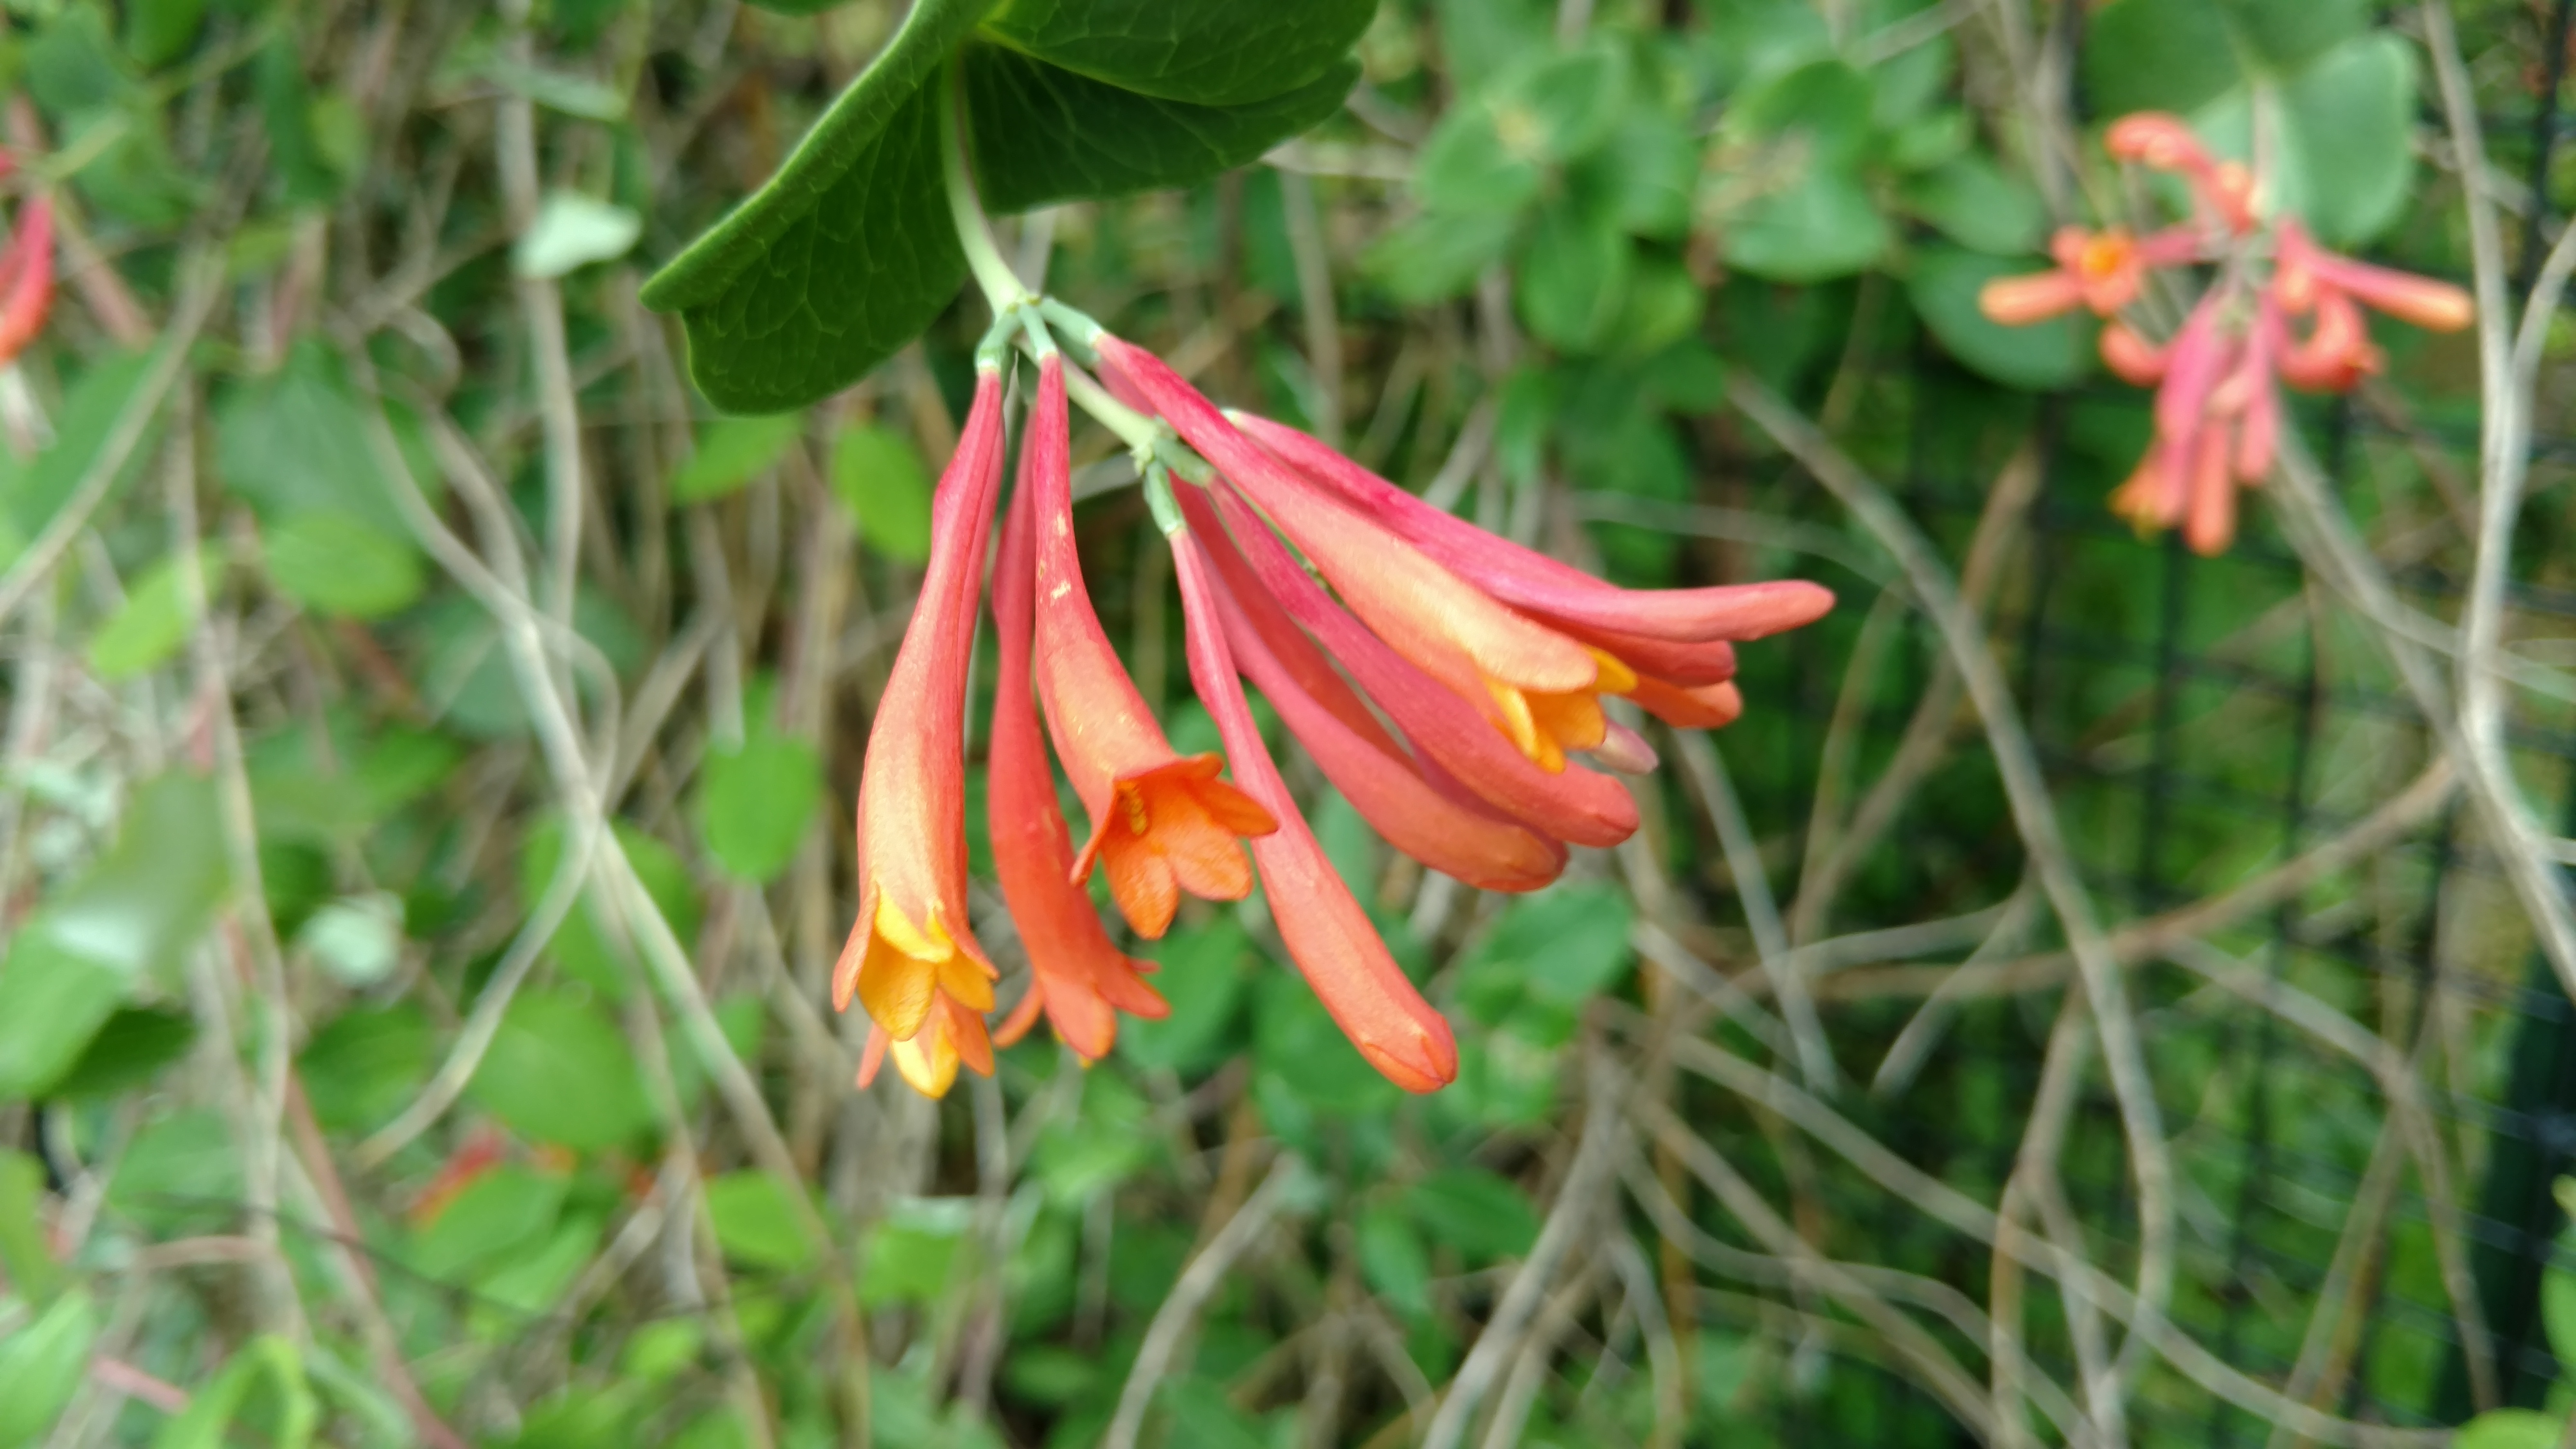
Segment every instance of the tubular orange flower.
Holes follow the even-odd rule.
[[[2072,226],[2060,228],[2051,239],[2050,253],[2057,266],[2050,272],[1996,279],[1981,290],[1980,309],[1988,319],[2007,326],[2027,325],[2083,307],[2100,316],[2111,317],[2136,299],[2150,270],[2191,260],[2198,252],[2201,240],[2188,228],[2171,228],[2140,239],[2121,226],[2094,232]]]
[[[908,1042],[947,1004],[940,1038],[922,1049],[947,1056],[945,1081],[953,1076],[956,1052],[989,1061],[980,1012],[993,1008],[992,967],[973,935],[967,909],[967,863],[964,826],[963,729],[967,673],[990,516],[1002,469],[1003,407],[998,371],[980,367],[973,405],[958,447],[933,497],[933,548],[919,597],[871,729],[858,806],[859,914],[834,973],[835,1008],[846,1009],[854,994],[890,1040]]]
[[[1042,1009],[1060,1037],[1085,1061],[1099,1061],[1113,1046],[1119,1009],[1150,1019],[1168,1015],[1168,1005],[1139,974],[1153,968],[1116,950],[1084,890],[1071,882],[1075,852],[1058,802],[1031,686],[1034,572],[1032,466],[1044,450],[1029,446],[1023,450],[1022,479],[1005,519],[994,572],[992,599],[997,628],[999,669],[988,762],[988,823],[996,875],[1026,951],[1034,979],[1028,993],[995,1035],[1001,1046],[1018,1041]]]
[[[2362,262],[2319,247],[2295,218],[2284,218],[2277,232],[2278,264],[2273,289],[2287,311],[2303,315],[2319,302],[2339,293],[2427,330],[2449,332],[2464,329],[2474,321],[2475,304],[2466,290],[2438,280]]]
[[[1423,773],[1307,638],[1258,584],[1204,498],[1192,490],[1181,499],[1192,531],[1214,568],[1211,590],[1234,666],[1257,685],[1330,781],[1392,846],[1426,865],[1480,888],[1507,891],[1537,890],[1559,875],[1568,857],[1563,846],[1480,804],[1462,788],[1453,796]]]
[[[2153,345],[2124,323],[2114,320],[2103,328],[2099,341],[2100,355],[2113,372],[2133,385],[2150,386],[2162,379],[2170,360],[2168,350]]]
[[[1620,641],[1642,639],[1684,644],[1752,640],[1811,622],[1830,610],[1834,596],[1820,586],[1797,580],[1683,589],[1635,590],[1620,588],[1449,514],[1376,474],[1304,432],[1257,416],[1230,413],[1236,427],[1304,476],[1325,484],[1352,506],[1382,522],[1439,564],[1503,602],[1625,658]]]
[[[1195,688],[1216,723],[1245,791],[1278,818],[1278,829],[1251,842],[1281,939],[1318,998],[1363,1056],[1396,1084],[1412,1092],[1430,1092],[1454,1080],[1459,1066],[1454,1038],[1446,1021],[1426,1003],[1404,974],[1300,817],[1252,718],[1229,654],[1205,555],[1187,528],[1171,538],[1186,627],[1188,663]]]
[[[2185,121],[2166,112],[2141,112],[2114,121],[2105,134],[2105,149],[2116,158],[2138,162],[2152,169],[2184,174],[2191,182],[2195,200],[2228,229],[2241,234],[2254,230],[2258,222],[2252,210],[2254,187],[2252,172],[2240,162],[2215,160]]]
[[[1039,388],[1024,446],[1033,455],[1025,474],[1034,490],[1037,677],[1056,751],[1091,818],[1092,832],[1073,865],[1071,880],[1084,880],[1096,862],[1105,869],[1113,898],[1138,934],[1157,939],[1170,927],[1182,889],[1208,899],[1240,899],[1252,889],[1252,870],[1236,842],[1277,828],[1271,812],[1219,776],[1224,760],[1213,752],[1187,758],[1176,754],[1122,666],[1098,621],[1082,577],[1072,529],[1067,406],[1060,355],[1041,359]]]
[[[1403,656],[1471,703],[1527,757],[1549,774],[1565,769],[1565,753],[1597,747],[1607,729],[1596,695],[1624,688],[1632,676],[1624,665],[1499,603],[1415,547],[1336,500],[1243,435],[1210,403],[1153,356],[1106,333],[1095,341],[1105,371],[1160,414],[1300,546],[1356,615]]]
[[[17,229],[0,255],[0,363],[7,363],[24,350],[40,331],[48,311],[53,289],[53,219],[50,199],[39,195],[26,205]]]
[[[2062,268],[2040,272],[1995,278],[1984,285],[1979,294],[1979,309],[1987,319],[2005,327],[2029,325],[2071,312],[2084,304],[2086,294],[2079,279]]]
[[[1640,821],[1634,801],[1620,782],[1572,765],[1551,776],[1518,751],[1464,701],[1405,658],[1332,600],[1245,502],[1228,487],[1213,490],[1230,532],[1264,588],[1345,668],[1422,755],[1479,798],[1545,836],[1580,845],[1607,847],[1628,838]]]

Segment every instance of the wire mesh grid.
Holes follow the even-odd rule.
[[[2210,939],[2233,959],[2336,1005],[2427,1069],[2423,1101],[2465,1177],[2430,1189],[2397,1146],[2382,1087],[2367,1066],[2184,972],[2149,961],[2130,970],[2179,1177],[2182,1248],[2173,1319],[2221,1360],[2329,1413],[2405,1427],[2460,1423],[2477,1409],[2463,1319],[2436,1246],[2435,1213],[2450,1212],[2503,1402],[2537,1407],[2560,1375],[2541,1325],[2540,1280],[2567,1223],[2551,1184],[2576,1168],[2576,1013],[2536,952],[2503,878],[2457,799],[2410,830]],[[1883,434],[1877,465],[1956,566],[2006,462],[1998,438],[2037,437],[2039,474],[2018,563],[1990,619],[2087,881],[2118,919],[2153,920],[2346,835],[2439,757],[2412,700],[2256,503],[2230,555],[2198,560],[2173,537],[2142,543],[2102,507],[2148,430],[2145,398],[2106,384],[1993,425],[1993,395],[1921,344],[1873,386],[1860,430]],[[2412,606],[2453,619],[2466,585],[2465,528],[2429,543],[2428,519],[2474,492],[2477,420],[2460,357],[2401,356],[2397,375],[2449,368],[2450,405],[2412,417],[2387,393],[2308,410],[2302,431]],[[1943,1043],[1902,1092],[1846,1095],[1836,1105],[1918,1166],[1988,1202],[2009,1174],[2063,977],[1956,1003]],[[1991,763],[1969,745],[1938,769],[1846,896],[1836,930],[1870,929],[1992,907],[2021,868]],[[1819,781],[1819,732],[1834,718],[1875,582],[1841,578],[1846,604],[1830,626],[1777,651],[1747,651],[1747,693],[1780,716],[1728,737],[1760,829],[1794,839]],[[1818,1232],[1845,1256],[1943,1279],[1983,1302],[1989,1256],[1863,1178],[1765,1135],[1758,1120],[1713,1091],[1695,1106],[1725,1123],[1776,1202],[1803,1193],[1830,1206]],[[1770,1428],[1783,1445],[1971,1443],[1930,1397],[1881,1364],[1791,1353],[1793,1392],[1770,1397]],[[2568,210],[2561,97],[2575,0],[2487,14],[2535,59],[2531,112],[2488,122],[2493,164],[2527,181],[2516,289],[2527,292],[2547,232]],[[2553,435],[2544,408],[2516,562],[2509,634],[2523,641],[2576,637],[2565,482],[2576,436]],[[2135,1204],[2116,1108],[2095,1067],[2063,1175],[2097,1262],[2134,1262]],[[2157,1367],[2134,1396],[2131,1434],[2143,1444],[2280,1445],[2277,1426]],[[2525,792],[2576,834],[2576,708],[2523,691],[2506,738]],[[1925,1003],[1898,968],[1831,995],[1843,1065],[1863,1078]],[[1938,644],[1918,620],[1866,697],[1855,776],[1883,768],[1926,685]],[[2044,1281],[2028,1290],[2034,1360],[2073,1383],[2067,1325]],[[2421,270],[2426,240],[2457,192],[2444,188],[2393,249]],[[1705,894],[1721,913],[1726,887],[1704,875]]]

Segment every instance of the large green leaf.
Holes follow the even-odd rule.
[[[1010,0],[984,22],[983,32],[994,41],[1067,70],[1137,93],[1204,106],[1240,106],[1302,88],[1325,74],[1354,46],[1376,12],[1376,0],[1264,0],[1260,3],[1175,3],[1171,0]]]
[[[1374,11],[1368,0],[1205,6],[1135,0],[1020,0],[976,40],[966,39],[992,0],[921,0],[887,49],[830,108],[775,176],[645,285],[646,304],[682,315],[690,340],[691,374],[711,401],[732,412],[776,412],[803,405],[855,380],[925,328],[955,295],[967,272],[944,192],[934,70],[962,45],[957,64],[983,205],[999,211],[1197,183],[1257,157],[1274,144],[1332,114],[1359,74],[1345,52]]]
[[[692,376],[712,402],[734,412],[775,412],[799,406],[853,381],[918,333],[954,297],[966,267],[950,224],[940,167],[932,73],[976,19],[986,0],[920,0],[883,54],[836,100],[770,181],[645,284],[646,305],[681,313],[689,335]]]
[[[1360,73],[1356,61],[1339,60],[1296,89],[1240,106],[1208,106],[1166,99],[1119,88],[993,44],[973,43],[962,58],[967,114],[975,137],[978,184],[984,202],[998,211],[1017,211],[1073,197],[1099,198],[1195,184],[1259,157],[1272,146],[1336,113]]]

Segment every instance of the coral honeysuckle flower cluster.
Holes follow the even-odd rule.
[[[2245,164],[2215,158],[2181,119],[2145,112],[2113,122],[2104,139],[2111,156],[2181,178],[2193,202],[2189,220],[2139,237],[2123,227],[2061,229],[2051,244],[2055,270],[1991,282],[1979,300],[1987,318],[2019,326],[2084,308],[2105,319],[2099,351],[2111,370],[2134,385],[2156,387],[2154,439],[2134,475],[2112,494],[2111,507],[2145,533],[2181,525],[2188,546],[2207,556],[2225,550],[2235,531],[2238,484],[2260,485],[2275,461],[2282,422],[2278,383],[2311,392],[2345,392],[2383,365],[2361,314],[2364,305],[2430,330],[2457,331],[2474,320],[2470,296],[2451,284],[2361,262],[2321,248],[2296,216],[2266,209],[2260,180]],[[2130,319],[2151,272],[2194,265],[2214,268],[2214,277],[2179,327],[2159,344]]]
[[[1009,304],[979,351],[972,411],[934,497],[932,557],[868,742],[858,809],[859,916],[834,974],[836,1006],[859,1002],[873,1020],[861,1083],[887,1059],[921,1092],[944,1094],[962,1064],[989,1075],[994,1041],[1015,1041],[1041,1013],[1086,1062],[1110,1051],[1119,1011],[1159,1018],[1166,1005],[1097,914],[1085,884],[1096,870],[1135,937],[1162,937],[1182,899],[1242,900],[1259,881],[1284,948],[1353,1043],[1390,1080],[1421,1093],[1454,1079],[1458,1054],[1448,1025],[1411,984],[1302,818],[1246,702],[1249,679],[1336,789],[1397,849],[1474,887],[1530,892],[1557,878],[1573,845],[1610,847],[1638,829],[1638,807],[1618,775],[1652,769],[1654,751],[1603,707],[1615,695],[1677,728],[1713,728],[1740,713],[1733,644],[1814,621],[1832,605],[1827,590],[1801,581],[1636,592],[1616,587],[1449,516],[1290,426],[1218,409],[1159,360],[1056,302]],[[1146,494],[1173,552],[1193,687],[1217,726],[1224,753],[1179,754],[1131,680],[1095,613],[1074,539],[1068,382],[1136,448]],[[999,675],[988,739],[992,868],[1032,971],[1029,992],[991,1035],[998,972],[969,919],[964,726],[988,544]],[[992,537],[1005,468],[1006,363],[1024,340],[1035,379],[1018,442],[1016,484]],[[1050,752],[1081,801],[1089,829],[1077,838],[1061,812]]]

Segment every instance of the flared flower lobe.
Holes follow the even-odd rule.
[[[890,1038],[901,1043],[919,1032],[945,998],[970,1011],[991,1010],[993,968],[972,932],[967,906],[963,739],[967,673],[993,501],[1002,468],[1002,394],[997,372],[980,372],[974,402],[958,448],[933,497],[933,545],[919,597],[871,728],[858,807],[859,914],[834,973],[834,1005],[845,1010],[854,996]]]
[[[1034,507],[1036,675],[1056,753],[1091,819],[1091,833],[1073,863],[1071,879],[1085,880],[1096,864],[1105,873],[1114,900],[1138,934],[1156,939],[1168,929],[1183,891],[1207,899],[1241,899],[1254,882],[1239,841],[1267,833],[1277,825],[1270,812],[1220,776],[1224,761],[1214,753],[1185,758],[1174,751],[1106,638],[1084,583],[1073,536],[1066,398],[1060,357],[1050,354],[1041,361],[1040,383],[1024,446]]]

